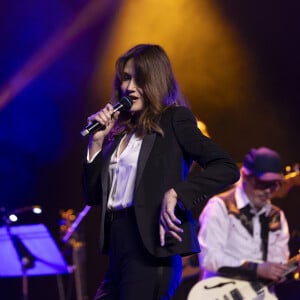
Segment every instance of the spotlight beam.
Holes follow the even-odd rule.
[[[0,90],[0,110],[4,108],[16,96],[27,86],[62,54],[80,35],[83,32],[96,23],[100,21],[109,9],[109,5],[112,5],[112,1],[106,0],[102,1],[96,0],[90,0],[82,10],[78,13],[70,24],[59,30],[42,46],[40,50],[33,55],[24,65]]]

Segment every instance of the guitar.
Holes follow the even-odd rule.
[[[274,285],[273,281],[270,285],[265,285],[258,281],[253,282],[244,280],[230,278],[226,277],[216,276],[200,281],[192,287],[188,295],[187,300],[197,300],[201,299],[214,300],[277,300],[278,298],[274,295],[269,292],[269,286]],[[287,272],[283,275],[285,276],[294,271],[298,268],[298,264],[300,260],[300,253],[290,259],[287,264],[288,268]]]
[[[284,175],[284,179],[278,189],[273,192],[272,194],[272,198],[282,198],[286,196],[292,187],[296,186],[300,186],[300,177],[299,164],[297,163],[292,166],[294,167],[288,166],[286,166],[286,174]]]

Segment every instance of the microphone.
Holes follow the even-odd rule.
[[[133,99],[129,96],[123,96],[119,102],[114,105],[113,109],[113,113],[117,112],[118,111],[125,111],[130,109],[133,103]],[[80,133],[82,136],[86,136],[89,134],[99,130],[105,130],[106,126],[96,121],[93,121],[93,122],[85,127]]]

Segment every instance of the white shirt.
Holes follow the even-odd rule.
[[[119,156],[119,149],[122,142],[125,138],[126,134],[122,139],[112,155],[109,166],[109,178],[110,194],[109,194],[107,207],[109,210],[113,210],[122,209],[133,205],[133,195],[134,191],[136,174],[138,157],[141,148],[142,140],[141,138],[137,138],[136,135],[132,135],[127,145],[121,154]],[[89,151],[87,151],[87,159],[88,163],[92,162],[101,150],[96,153],[90,158]]]
[[[110,190],[107,207],[109,210],[113,210],[125,208],[133,205],[133,196],[135,184],[137,165],[138,158],[142,142],[142,139],[132,135],[126,147],[120,155],[119,152],[119,148],[123,139],[127,136],[124,136],[119,145],[115,150],[111,157],[109,168],[109,182]]]
[[[245,261],[262,261],[263,254],[262,247],[262,242],[260,234],[261,226],[259,220],[259,216],[263,213],[268,213],[271,207],[269,203],[260,211],[253,216],[253,235],[251,235],[238,219],[233,214],[229,214],[223,200],[216,196],[209,200],[199,218],[200,226],[198,237],[201,248],[201,252],[199,255],[199,262],[204,272],[203,279],[214,275],[220,267],[225,266],[235,267],[239,266]],[[268,249],[268,261],[274,262],[285,263],[289,256],[288,242],[289,238],[289,232],[287,222],[283,212],[281,210],[281,229],[269,232]],[[236,188],[235,197],[239,209],[250,203],[241,186]]]

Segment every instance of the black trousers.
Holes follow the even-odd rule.
[[[181,276],[182,268],[181,257],[178,255],[166,258],[159,258],[151,256],[146,250],[143,245],[137,228],[133,209],[129,208],[119,213],[108,214],[106,221],[106,225],[109,229],[110,233],[109,248],[109,265],[105,276],[98,289],[94,300],[165,300],[170,299],[179,285]]]

